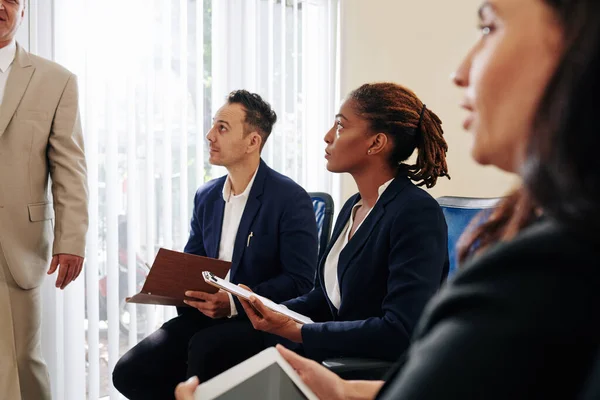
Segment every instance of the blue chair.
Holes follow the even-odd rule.
[[[448,227],[448,244],[449,262],[450,260],[448,279],[456,272],[458,264],[456,247],[459,239],[474,217],[484,210],[489,210],[489,213],[494,209],[501,198],[473,198],[465,197],[445,196],[437,199],[443,211]]]
[[[321,192],[311,192],[309,194],[312,200],[314,210],[318,229],[318,259],[320,260],[327,246],[331,234],[334,210],[334,203],[332,198],[329,194]]]

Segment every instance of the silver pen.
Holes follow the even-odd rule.
[[[247,247],[249,247],[250,241],[253,236],[253,232],[250,232],[250,233],[247,240]]]

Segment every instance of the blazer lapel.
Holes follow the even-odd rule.
[[[348,268],[350,261],[360,252],[371,235],[373,230],[384,215],[386,205],[398,196],[397,195],[406,185],[411,183],[405,175],[394,179],[390,185],[381,196],[375,206],[340,254],[338,266],[338,277],[341,288],[344,275]]]
[[[219,257],[220,239],[221,240],[223,220],[224,214],[225,203],[221,195],[221,193],[219,190],[219,196],[213,204],[213,219],[212,224],[214,231],[214,235],[206,235],[206,237],[214,240],[211,253],[207,256],[216,259]]]
[[[326,251],[323,256],[323,260],[325,260],[329,253],[333,245],[336,242],[347,223],[350,217],[352,210],[354,206],[360,199],[360,195],[356,194],[353,200],[346,209],[341,211],[336,221],[336,224],[333,232],[328,244]]]
[[[325,262],[333,246],[336,242],[341,234],[349,219],[353,208],[360,198],[361,197],[357,194],[345,209],[342,209],[339,214],[331,237],[325,252],[319,262],[317,273],[317,280],[318,278],[323,291],[326,292],[324,277],[324,270]],[[334,317],[337,317],[337,313],[338,311],[332,303],[328,295],[325,295],[327,302]]]
[[[17,43],[17,49],[14,61],[6,83],[4,97],[0,106],[0,136],[2,136],[11,120],[27,88],[33,74],[35,70],[26,51],[22,49]]]
[[[261,201],[260,199],[263,194],[266,177],[270,169],[261,159],[256,177],[251,188],[246,205],[244,209],[236,237],[232,259],[232,264],[230,277],[231,282],[236,273],[245,250],[248,244],[248,238],[251,233],[250,229],[255,218],[261,206]]]

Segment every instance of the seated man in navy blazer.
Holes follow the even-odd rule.
[[[306,191],[290,179],[272,170],[260,159],[260,154],[276,120],[276,114],[260,96],[243,90],[230,93],[225,105],[216,113],[212,127],[206,136],[209,142],[211,164],[227,167],[228,175],[211,181],[199,188],[195,196],[190,236],[184,251],[188,253],[231,261],[232,266],[227,278],[234,283],[244,283],[255,292],[276,302],[281,302],[306,293],[312,289],[317,259],[317,226],[311,200]],[[175,386],[187,376],[200,376],[204,381],[256,353],[255,345],[258,332],[253,329],[237,299],[222,291],[215,294],[196,292],[185,293],[198,300],[187,302],[190,307],[178,309],[179,315],[168,322],[125,354],[118,362],[113,373],[113,381],[116,388],[130,399],[173,399]]]

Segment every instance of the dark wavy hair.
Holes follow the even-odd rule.
[[[510,194],[491,217],[480,226],[467,231],[459,250],[459,258],[465,259],[476,245],[478,250],[496,241],[508,239],[535,220],[535,208],[541,209],[545,215],[558,221],[570,229],[591,238],[596,237],[600,226],[600,158],[597,154],[600,143],[600,121],[597,116],[600,109],[600,26],[600,0],[543,0],[552,8],[564,31],[564,52],[556,70],[548,84],[535,116],[533,132],[528,143],[526,161],[522,169],[523,187]]]
[[[244,90],[235,90],[230,93],[227,98],[228,104],[241,104],[246,113],[245,120],[245,134],[255,130],[258,132],[262,139],[261,150],[272,131],[272,129],[277,120],[277,115],[268,102],[264,101],[260,95]]]

